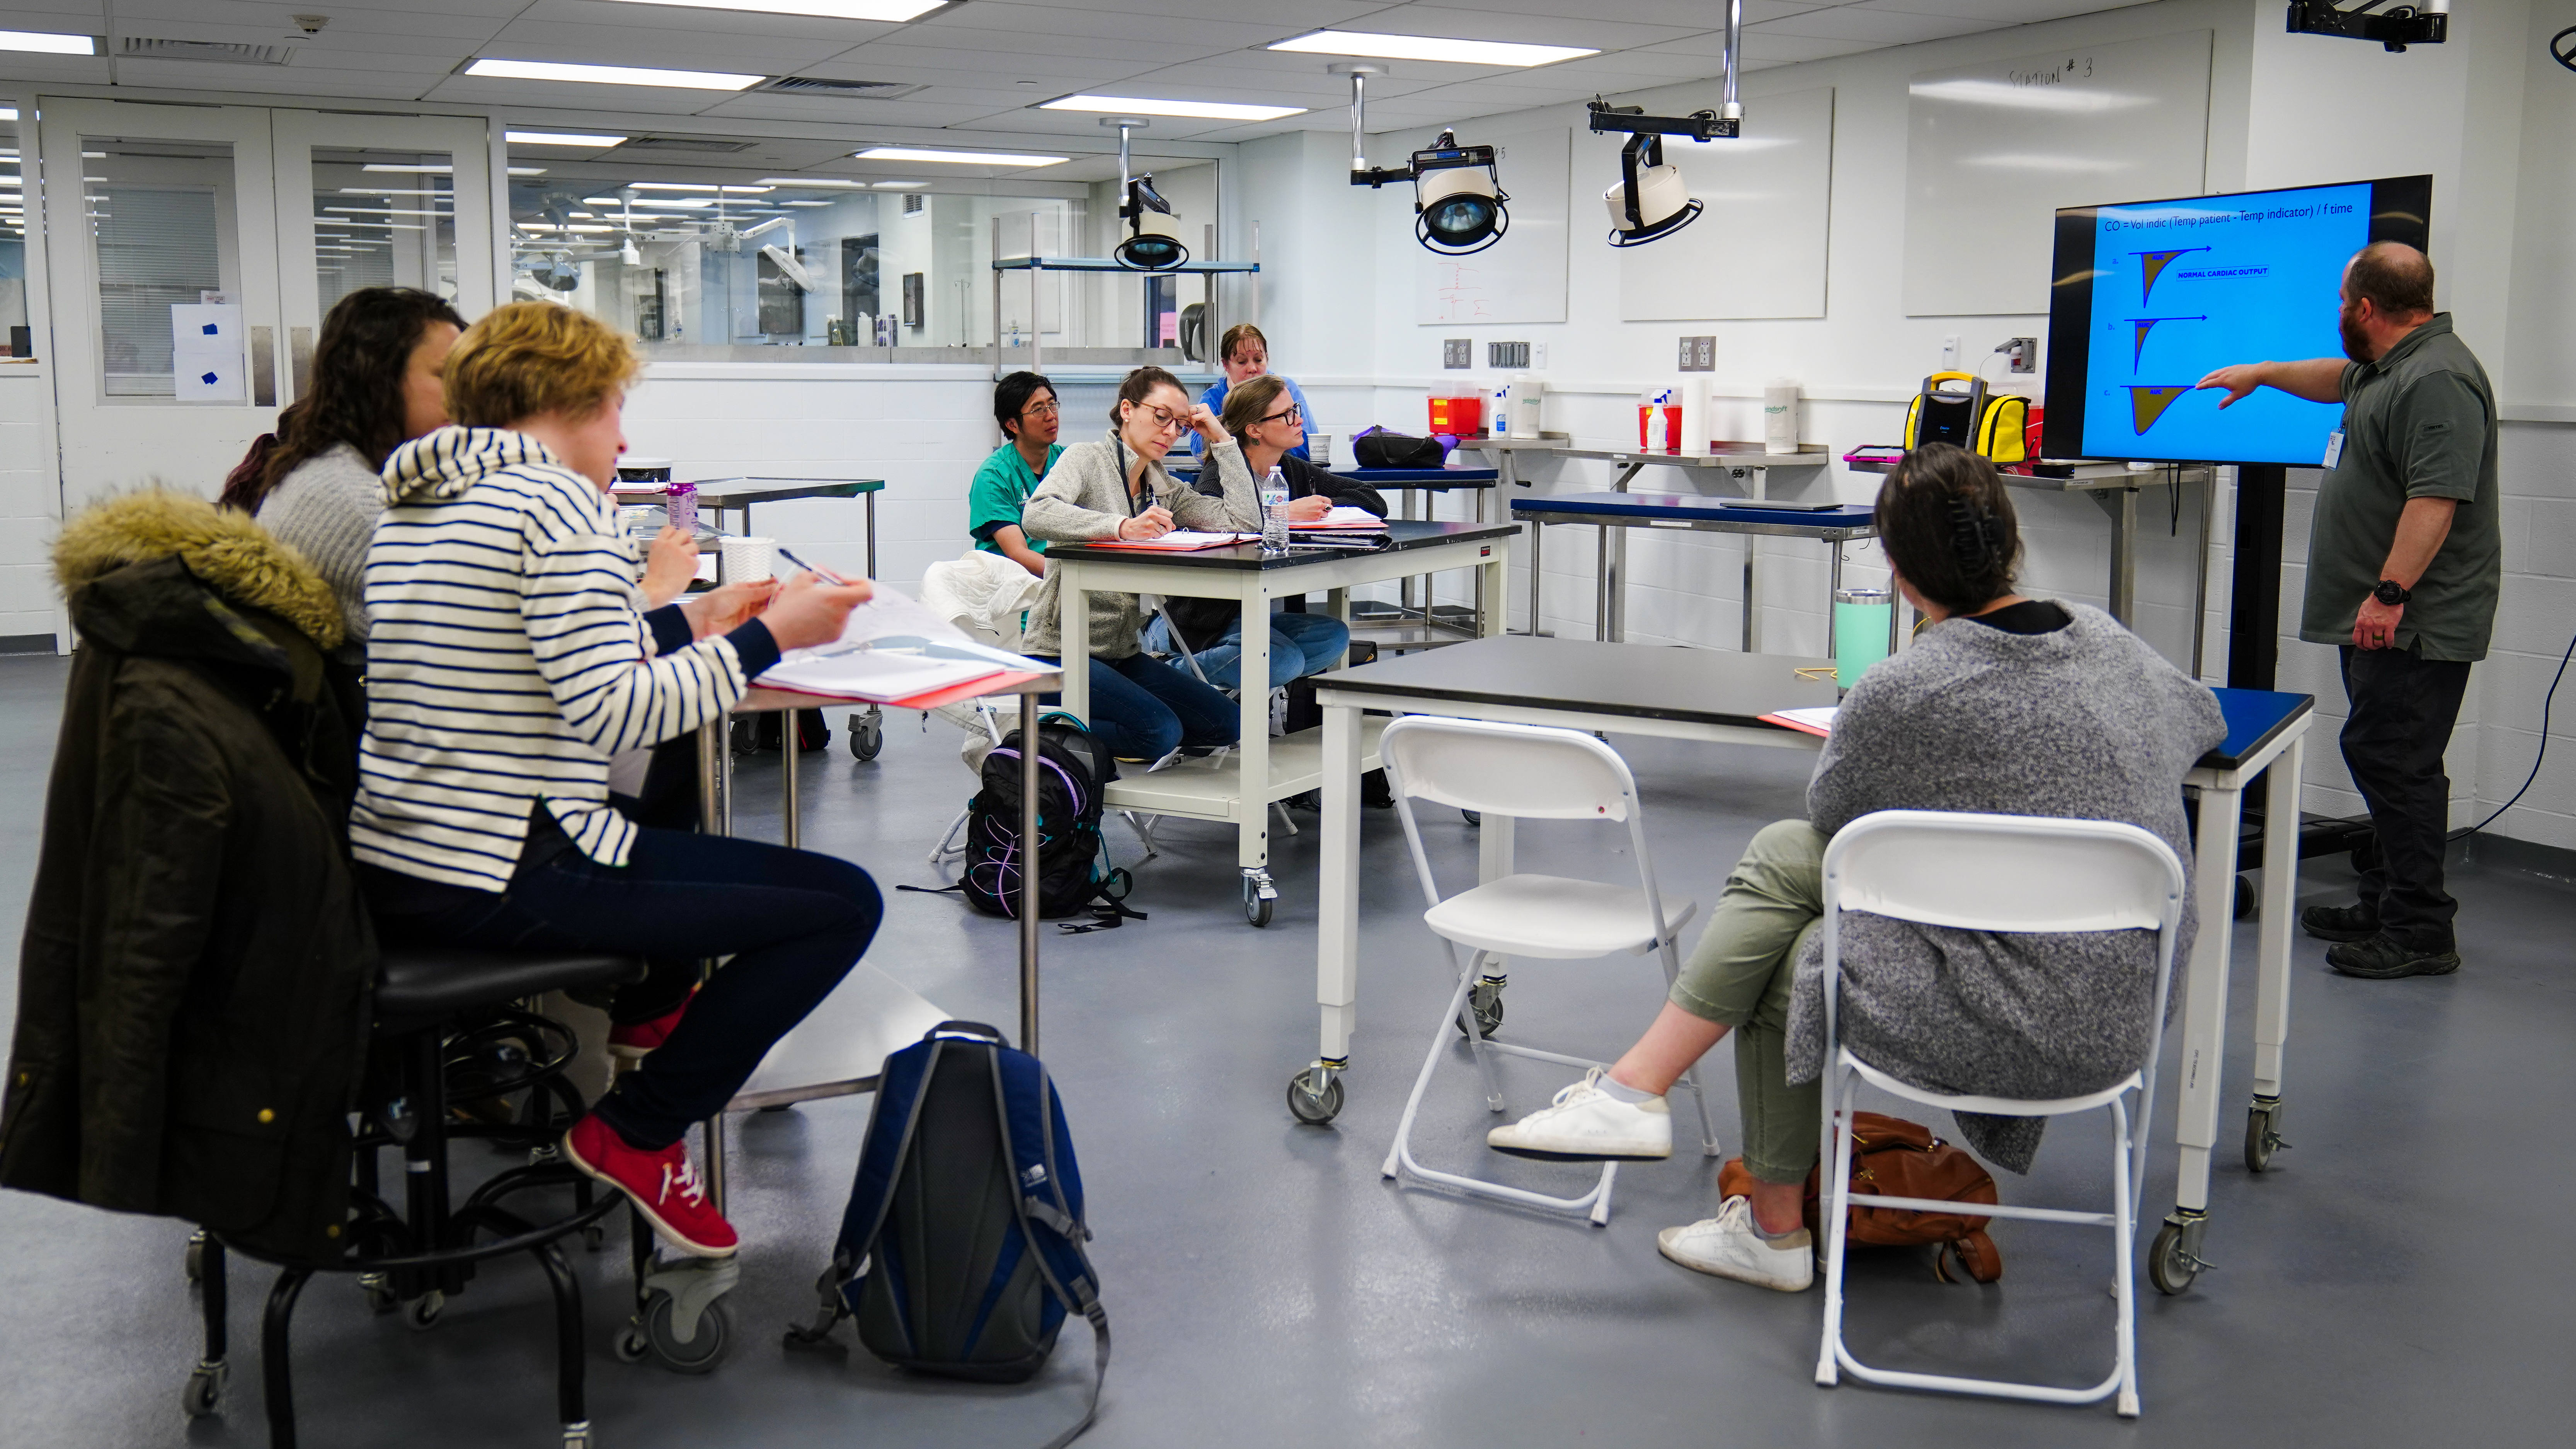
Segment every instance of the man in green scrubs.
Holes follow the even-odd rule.
[[[1007,441],[980,466],[969,488],[970,530],[980,550],[1006,555],[1033,575],[1044,576],[1044,542],[1029,539],[1020,523],[1026,501],[1063,449],[1056,441],[1060,430],[1060,410],[1056,394],[1046,377],[1022,370],[1003,377],[995,388],[994,413]]]
[[[2458,903],[2443,889],[2449,787],[2442,763],[2473,662],[2485,656],[2501,588],[2496,405],[2487,374],[2433,303],[2433,269],[2421,251],[2382,241],[2361,250],[2346,267],[2340,327],[2348,358],[2236,365],[2211,373],[2197,385],[2228,389],[2223,408],[2265,384],[2311,401],[2344,403],[2344,419],[2328,443],[2315,507],[2300,638],[2339,645],[2350,713],[2341,735],[2343,757],[2372,817],[2378,859],[2361,877],[2358,903],[2304,910],[2302,929],[2332,942],[2327,962],[2343,974],[2376,979],[2453,973],[2461,964],[2454,928]]]

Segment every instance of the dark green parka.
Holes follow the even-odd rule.
[[[153,489],[106,501],[68,522],[54,549],[55,569],[81,636],[56,749],[19,974],[19,1004],[0,1125],[0,1185],[202,1224],[260,1257],[311,1264],[338,1256],[348,1200],[351,1111],[362,1066],[375,945],[346,861],[344,821],[354,765],[350,720],[326,673],[324,652],[341,641],[341,611],[316,571],[248,519],[188,496]]]

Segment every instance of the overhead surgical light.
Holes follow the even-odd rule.
[[[1173,206],[1154,189],[1152,174],[1134,175],[1130,162],[1130,132],[1150,125],[1143,117],[1102,117],[1101,124],[1119,129],[1119,165],[1124,199],[1116,215],[1128,223],[1130,234],[1113,249],[1112,257],[1121,267],[1142,272],[1174,271],[1189,260],[1188,250],[1177,238],[1165,234],[1144,232],[1142,220],[1147,211],[1176,216]]]
[[[1386,73],[1386,67],[1363,62],[1328,65],[1328,72],[1350,76],[1352,87],[1352,185],[1378,189],[1389,183],[1411,181],[1415,187],[1416,242],[1440,255],[1469,255],[1498,243],[1508,231],[1508,194],[1501,189],[1495,147],[1459,144],[1453,131],[1443,129],[1432,147],[1413,152],[1404,168],[1371,168],[1365,153],[1364,106],[1365,76]]]
[[[2403,53],[2410,44],[2441,44],[2447,40],[2448,0],[2426,0],[2420,4],[2399,4],[2383,8],[2385,0],[2290,0],[2286,33],[2323,35],[2379,42],[2388,53]]]
[[[1596,97],[1589,105],[1589,130],[1598,133],[1625,133],[1629,137],[1621,153],[1621,181],[1602,194],[1613,227],[1607,239],[1613,247],[1637,246],[1676,232],[1704,213],[1704,204],[1692,197],[1678,167],[1664,160],[1662,137],[1675,134],[1700,142],[1739,137],[1743,111],[1736,92],[1743,0],[1729,0],[1723,47],[1723,97],[1719,109],[1698,111],[1687,117],[1645,116],[1642,106],[1614,107]]]

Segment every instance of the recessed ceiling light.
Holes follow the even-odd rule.
[[[360,169],[373,173],[429,174],[444,175],[452,174],[453,166],[444,164],[408,163],[367,163]],[[547,174],[547,169],[539,167],[508,167],[506,173],[512,176],[538,176]]]
[[[789,199],[780,204],[790,207],[822,207],[834,205],[833,202],[821,200],[803,200]]]
[[[574,148],[603,149],[622,145],[629,137],[619,135],[518,131],[505,131],[505,141],[515,144],[552,146]]]
[[[1126,113],[1155,116],[1264,121],[1305,113],[1306,108],[1215,102],[1185,101],[1090,95],[1073,95],[1043,103],[1036,108],[1119,114]]]
[[[494,58],[482,58],[469,63],[463,74],[482,77],[728,91],[741,91],[765,79],[758,75]]]
[[[19,119],[19,114],[17,109],[13,107],[0,107],[0,121],[8,121],[13,122]],[[5,154],[16,155],[13,151]]]
[[[1269,50],[1523,67],[1543,65],[1600,53],[1598,49],[1336,30],[1327,30],[1269,45]]]
[[[773,189],[766,185],[724,185],[689,183],[639,181],[628,184],[628,189],[643,191],[661,191],[712,194],[720,192],[726,194],[761,194]]]
[[[768,177],[759,179],[766,185],[813,189],[864,189],[871,183],[855,180],[831,178]]]
[[[913,179],[900,179],[875,182],[872,189],[904,189],[928,187],[931,183],[925,180]]]
[[[97,54],[92,36],[41,32],[7,30],[0,32],[0,50],[87,56]]]
[[[1039,167],[1062,163],[1070,158],[1063,156],[986,152],[893,146],[880,146],[854,153],[855,159],[1023,167]]]
[[[627,0],[627,3],[643,3],[692,8],[755,12],[883,22],[907,21],[941,7],[949,0]]]

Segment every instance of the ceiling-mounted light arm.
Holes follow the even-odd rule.
[[[1685,136],[1701,142],[1738,137],[1741,125],[1740,108],[1737,116],[1725,116],[1716,111],[1703,110],[1686,117],[1660,117],[1644,115],[1642,106],[1613,107],[1597,97],[1588,104],[1590,130],[1597,133],[1624,133],[1632,135],[1668,135]]]
[[[1738,84],[1742,21],[1742,0],[1728,0],[1722,55],[1724,71],[1720,118],[1740,124],[1743,113],[1738,94]],[[1730,129],[1726,134],[1735,135],[1737,131]]]
[[[2313,34],[2380,42],[2387,52],[2402,53],[2412,44],[2441,44],[2447,39],[2448,0],[2425,0],[2420,4],[2401,4],[2382,9],[2385,0],[2368,0],[2345,7],[2334,0],[2290,0],[2286,30],[2292,34]]]
[[[1113,250],[1113,258],[1131,271],[1156,272],[1173,270],[1188,261],[1188,250],[1175,238],[1159,233],[1144,233],[1142,218],[1148,211],[1176,216],[1173,206],[1154,189],[1151,173],[1135,174],[1132,168],[1130,134],[1151,124],[1145,117],[1119,116],[1101,118],[1100,125],[1118,129],[1121,202],[1116,215],[1129,226],[1129,235]]]
[[[1640,170],[1664,165],[1661,135],[1641,132],[1631,135],[1623,148],[1621,161],[1625,218],[1632,233],[1642,231],[1647,225],[1639,204]]]
[[[1364,121],[1366,76],[1387,74],[1387,67],[1365,62],[1337,62],[1326,67],[1328,73],[1350,76],[1352,86],[1351,117],[1352,152],[1350,184],[1375,189],[1390,183],[1411,182],[1417,178],[1412,165],[1401,168],[1377,168],[1370,165],[1366,155]]]

